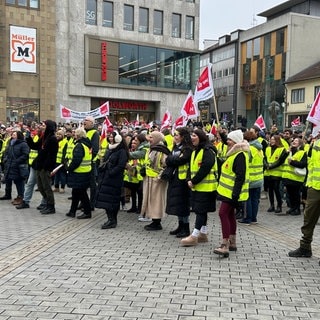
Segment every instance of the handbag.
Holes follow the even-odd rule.
[[[20,164],[19,167],[19,173],[20,177],[24,178],[22,179],[27,179],[29,175],[29,168],[28,164],[24,163],[25,164]]]
[[[295,167],[294,169],[294,173],[300,176],[304,176],[308,173],[307,172],[306,168],[299,168]]]

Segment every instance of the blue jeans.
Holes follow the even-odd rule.
[[[31,166],[30,168],[29,176],[25,186],[24,197],[23,199],[25,203],[29,204],[31,200],[37,180],[36,176],[36,172]]]
[[[259,187],[257,188],[250,188],[249,191],[249,198],[246,202],[246,216],[244,220],[244,222],[249,223],[253,222],[257,222],[257,215],[259,207],[260,199],[261,188]]]

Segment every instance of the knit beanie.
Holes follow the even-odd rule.
[[[239,129],[237,130],[231,131],[227,136],[227,138],[235,142],[235,143],[239,143],[243,141],[243,134],[241,130]]]

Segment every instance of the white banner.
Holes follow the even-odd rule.
[[[10,71],[17,72],[36,73],[36,44],[37,46],[36,37],[36,29],[32,28],[19,27],[15,26],[10,26]]]
[[[60,104],[60,115],[62,119],[71,120],[82,121],[87,116],[91,116],[95,119],[106,117],[109,113],[109,108],[106,107],[106,103],[97,108],[93,110],[81,112],[75,111],[68,108]]]

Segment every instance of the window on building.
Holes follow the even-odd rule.
[[[157,59],[156,52],[156,48],[144,46],[139,46],[139,57],[138,66],[139,70],[138,81],[138,85],[155,86],[156,86],[157,74],[156,67]]]
[[[196,1],[192,0],[186,0],[186,2],[194,3]]]
[[[315,86],[314,97],[314,101],[316,98],[316,97],[320,90],[320,86]]]
[[[181,16],[182,15],[173,13],[172,16],[172,37],[177,38],[181,38]]]
[[[230,86],[229,85],[228,90],[229,95],[233,95],[234,93],[234,86]]]
[[[235,72],[235,68],[234,67],[230,67],[229,70],[229,75],[233,75]]]
[[[258,60],[260,57],[260,38],[257,38],[253,40],[253,60]]]
[[[122,84],[137,85],[138,79],[138,46],[134,45],[124,44],[120,44],[119,55],[119,83]]]
[[[252,59],[252,40],[248,41],[247,42],[246,45],[247,43],[246,58],[246,63],[250,63]]]
[[[124,30],[133,31],[134,29],[134,7],[130,5],[124,5],[124,27],[123,25]]]
[[[223,70],[223,75],[224,77],[229,75],[228,72],[228,68],[227,68]]]
[[[192,16],[186,16],[186,33],[185,38],[188,39],[193,40],[194,38],[194,17]]]
[[[283,29],[281,29],[276,32],[276,54],[283,53],[284,51],[284,44],[285,34],[285,30]]]
[[[271,52],[271,34],[269,33],[264,36],[264,57],[266,57],[270,56]]]
[[[34,9],[38,9],[39,8],[39,4],[40,0],[6,0],[5,4],[6,3],[8,5],[14,5],[18,6],[23,7]]]
[[[113,27],[113,20],[114,22],[113,13],[113,2],[104,0],[103,3],[103,20],[102,25],[105,27]]]
[[[153,33],[156,35],[162,35],[163,33],[163,11],[155,10],[154,11],[154,20],[153,22],[154,26]]]
[[[149,31],[149,10],[148,8],[144,8],[140,7],[139,10],[139,32],[148,33]]]
[[[299,103],[303,103],[305,100],[305,89],[303,88],[299,88],[301,89],[295,89],[291,91],[291,102],[292,104]]]
[[[96,25],[97,23],[97,1],[95,0],[87,0],[86,3],[86,24],[92,25]]]
[[[217,73],[217,78],[221,78],[222,76],[222,70],[219,70]]]
[[[177,51],[146,46],[142,46],[130,44],[119,44],[119,84],[132,85],[148,86],[177,89],[191,90],[191,85],[195,82],[199,75],[199,54]]]

